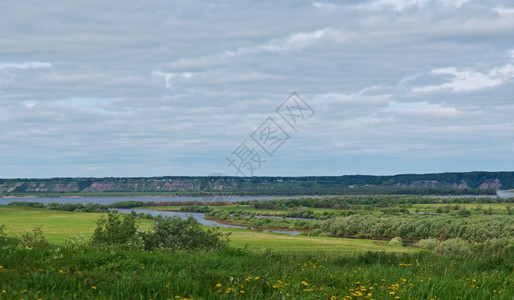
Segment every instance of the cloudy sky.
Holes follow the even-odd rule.
[[[217,173],[231,175],[278,176],[417,173],[483,170],[487,171],[514,170],[514,1],[442,0],[393,0],[324,2],[295,1],[17,1],[0,1],[0,178],[37,177],[206,175]]]

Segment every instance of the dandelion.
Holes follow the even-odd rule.
[[[302,281],[301,284],[305,286],[306,286],[310,285],[305,281]]]
[[[222,284],[221,283],[217,283],[216,286],[218,288],[222,287]]]
[[[239,293],[241,294],[245,294],[245,291],[244,290],[240,290]]]
[[[59,270],[59,273],[62,274],[66,274],[66,272],[62,270]]]
[[[92,286],[92,289],[97,290],[97,287],[96,286]]]

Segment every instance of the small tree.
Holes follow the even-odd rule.
[[[103,216],[97,222],[97,228],[96,228],[93,236],[92,243],[94,246],[107,245],[120,245],[133,243],[136,239],[137,227],[137,214],[133,211],[129,214],[124,215],[123,219],[120,218],[120,214],[116,212],[110,212],[106,220]]]
[[[204,230],[198,221],[192,217],[183,220],[178,217],[161,217],[159,216],[154,219],[153,231],[147,232],[141,234],[144,244],[146,250],[159,249],[186,251],[206,251],[219,249],[227,244],[227,236],[212,228]]]
[[[27,249],[40,249],[47,248],[51,245],[50,244],[46,238],[45,238],[42,230],[41,227],[34,227],[32,233],[27,233],[29,232],[24,233],[21,238],[20,247]]]

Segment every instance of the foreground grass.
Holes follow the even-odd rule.
[[[380,252],[371,252],[355,255],[342,255],[329,252],[307,253],[277,253],[269,251],[247,251],[231,248],[214,253],[192,253],[148,252],[82,247],[39,249],[24,249],[16,245],[16,241],[10,240],[0,247],[0,298],[5,299],[219,299],[440,299],[511,299],[514,292],[512,267],[505,258],[497,257],[447,258],[424,252],[413,254],[399,254]]]

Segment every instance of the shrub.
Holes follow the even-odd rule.
[[[440,243],[440,241],[434,238],[431,238],[427,239],[423,239],[417,242],[416,245],[421,248],[429,250],[435,250]]]
[[[63,249],[67,250],[71,252],[76,252],[84,250],[88,245],[88,240],[81,232],[80,234],[76,234],[70,235],[64,239],[64,245]]]
[[[4,244],[5,236],[5,225],[0,225],[0,245]]]
[[[109,213],[107,219],[103,217],[97,221],[97,227],[95,230],[92,241],[92,245],[96,246],[107,245],[130,245],[136,243],[137,239],[136,235],[137,231],[137,214],[133,211],[129,214],[124,215],[123,219],[120,218],[120,214],[116,212]]]
[[[436,249],[436,253],[443,255],[452,256],[464,256],[469,255],[473,252],[471,252],[470,244],[464,240],[459,238],[454,238],[456,239],[449,239],[442,242],[438,245]]]
[[[145,250],[162,249],[167,250],[190,251],[207,251],[220,249],[228,244],[228,236],[218,232],[218,228],[211,228],[204,230],[198,221],[192,217],[183,220],[178,217],[163,217],[159,216],[154,219],[153,231],[140,233],[144,246]]]
[[[389,241],[389,245],[394,246],[402,246],[403,244],[402,238],[398,237],[395,237]]]
[[[48,248],[50,245],[47,239],[45,238],[42,230],[41,227],[35,227],[32,232],[33,233],[24,233],[21,238],[21,240],[19,246],[26,249],[39,249]]]

